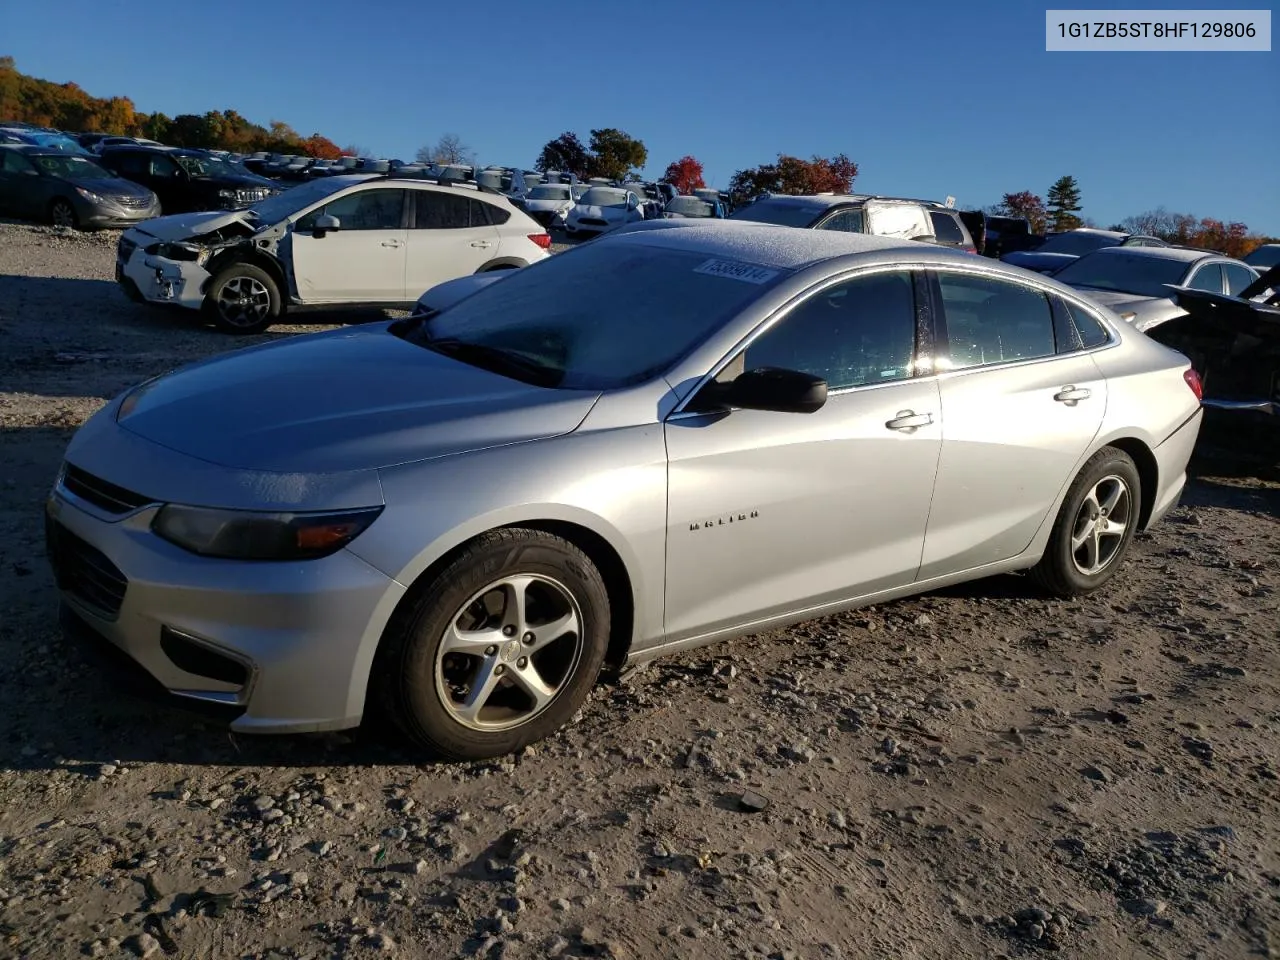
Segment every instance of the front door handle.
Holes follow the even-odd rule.
[[[403,246],[401,241],[394,239],[389,239],[381,242],[382,247],[397,249]]]
[[[475,248],[487,249],[493,246],[493,241],[479,240],[477,241],[472,241],[470,245]]]
[[[1073,385],[1066,385],[1059,390],[1054,396],[1055,401],[1072,404],[1091,396],[1091,391],[1087,388],[1078,388]]]
[[[887,421],[885,425],[888,429],[906,432],[913,432],[919,427],[929,425],[933,422],[931,413],[916,414],[913,410],[904,410],[898,412],[895,418]]]

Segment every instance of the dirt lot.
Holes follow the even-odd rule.
[[[0,956],[311,957],[994,957],[1056,952],[1070,957],[1248,957],[1280,952],[1280,482],[1201,471],[1176,514],[1136,546],[1118,582],[1086,602],[1046,602],[1014,575],[714,647],[602,683],[576,723],[556,738],[501,762],[443,766],[421,762],[384,732],[254,740],[120,695],[63,643],[56,626],[56,597],[43,556],[40,506],[70,432],[107,398],[144,377],[238,344],[181,316],[128,303],[110,282],[115,236],[61,236],[48,229],[0,223]],[[769,801],[762,812],[739,808],[745,790]],[[303,334],[314,325],[281,327],[268,336]]]

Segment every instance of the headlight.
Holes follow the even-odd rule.
[[[171,505],[162,508],[153,521],[151,529],[161,537],[188,551],[204,556],[230,559],[276,561],[315,559],[330,555],[348,544],[371,524],[382,511],[382,507],[340,512],[312,513],[264,513]]]
[[[75,187],[76,191],[80,196],[89,201],[95,203],[103,203],[103,198],[96,194],[88,190],[81,187]]]

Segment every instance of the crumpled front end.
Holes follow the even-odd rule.
[[[226,249],[246,244],[256,231],[246,222],[238,217],[227,217],[220,221],[192,225],[189,231],[174,230],[171,221],[179,218],[162,218],[144,223],[123,233],[118,241],[115,275],[117,281],[131,299],[161,304],[170,304],[192,309],[201,309],[210,277],[209,262]]]

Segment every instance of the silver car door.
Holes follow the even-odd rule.
[[[757,334],[715,377],[720,384],[759,366],[795,369],[826,378],[830,389],[826,405],[809,415],[737,409],[726,412],[676,412],[665,425],[669,462],[665,627],[671,637],[687,636],[910,583],[918,568],[940,447],[941,427],[937,380],[914,376],[917,341],[915,300],[918,281],[909,270],[895,269],[860,275],[818,289]]]
[[[1015,557],[1029,544],[1100,429],[1107,402],[1107,384],[1088,351],[1058,352],[1051,301],[1043,292],[1007,279],[977,273],[939,270],[936,274],[949,355],[939,379],[943,417],[942,449],[920,574],[922,580]]]

